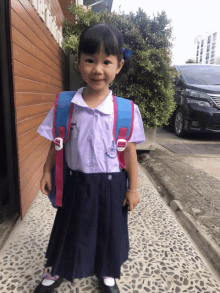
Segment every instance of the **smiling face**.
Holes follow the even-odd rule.
[[[115,79],[115,75],[119,73],[124,63],[124,59],[119,63],[117,56],[111,55],[109,56],[104,52],[102,46],[99,52],[91,55],[81,53],[80,58],[78,64],[79,70],[83,79],[87,84],[90,91],[94,92],[101,94],[107,94],[109,90],[109,84]]]

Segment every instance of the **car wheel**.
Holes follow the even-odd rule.
[[[184,126],[184,116],[183,111],[180,107],[179,110],[178,108],[175,114],[174,123],[174,130],[176,135],[180,137],[183,137],[185,135]]]

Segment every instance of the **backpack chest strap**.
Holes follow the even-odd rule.
[[[127,142],[126,138],[128,129],[126,128],[119,128],[117,143],[117,151],[123,152],[125,149],[127,145]]]

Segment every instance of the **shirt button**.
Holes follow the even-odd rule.
[[[112,179],[112,175],[108,175],[108,180],[111,180]]]
[[[91,136],[88,136],[87,140],[90,142],[91,140]]]
[[[94,167],[94,166],[93,162],[90,162],[89,167]]]

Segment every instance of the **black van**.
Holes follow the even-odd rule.
[[[184,64],[186,65],[176,65],[175,67],[178,73],[178,76],[175,81],[175,92],[174,96],[177,106],[177,107],[171,119],[170,124],[174,126],[174,129],[177,136],[183,136],[187,132],[199,132],[220,133],[220,65]]]

